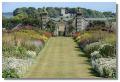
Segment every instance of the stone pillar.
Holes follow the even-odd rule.
[[[41,14],[42,25],[42,29],[43,28],[47,27],[45,26],[48,21],[48,14],[46,10],[47,9],[43,9],[43,12]]]
[[[82,30],[82,25],[83,27],[82,22],[83,24],[82,18],[83,20],[82,14],[79,8],[76,14],[75,21],[76,19],[76,32],[80,32],[78,31]]]

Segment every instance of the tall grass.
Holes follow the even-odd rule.
[[[8,57],[9,57],[13,56],[18,58],[22,58],[26,57],[26,53],[29,49],[29,51],[34,51],[38,54],[43,46],[44,46],[45,42],[47,41],[50,36],[49,37],[46,35],[40,33],[34,30],[20,29],[22,30],[12,32],[10,33],[5,33],[4,31],[3,36],[2,42],[3,48],[2,46],[3,56]]]

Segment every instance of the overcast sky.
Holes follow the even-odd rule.
[[[106,11],[116,12],[116,3],[114,2],[81,2],[83,3],[79,2],[3,2],[2,5],[2,11],[5,12],[13,12],[13,10],[17,9],[15,8],[26,7],[33,7],[37,8],[42,7],[80,7],[84,8],[91,9],[99,11],[103,11],[101,12]]]

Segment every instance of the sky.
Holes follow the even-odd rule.
[[[105,11],[116,12],[116,3],[114,2],[3,2],[2,5],[2,12],[13,12],[16,8],[25,7],[33,7],[37,8],[48,7],[80,7],[90,9],[104,12]]]

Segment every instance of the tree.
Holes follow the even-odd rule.
[[[52,33],[55,31],[55,23],[51,20],[49,20],[46,25],[46,30]]]
[[[74,31],[75,29],[73,25],[72,26],[72,21],[74,20],[70,20],[69,22],[68,20],[68,25],[69,25],[68,29],[68,33],[70,33]]]
[[[37,18],[37,10],[33,7],[29,7],[26,12],[28,15],[28,17],[35,18]]]
[[[11,29],[20,23],[21,23],[22,20],[20,19],[13,18],[9,19],[5,18],[6,19],[2,19],[2,27],[10,30]]]
[[[115,17],[115,13],[109,12],[103,12],[104,16],[107,17]]]
[[[18,8],[13,11],[13,16],[15,16],[22,13],[26,13],[27,9],[26,7],[21,7],[23,8]]]
[[[18,14],[12,18],[16,19],[23,19],[28,18],[28,15],[25,13],[19,13],[21,14]]]

